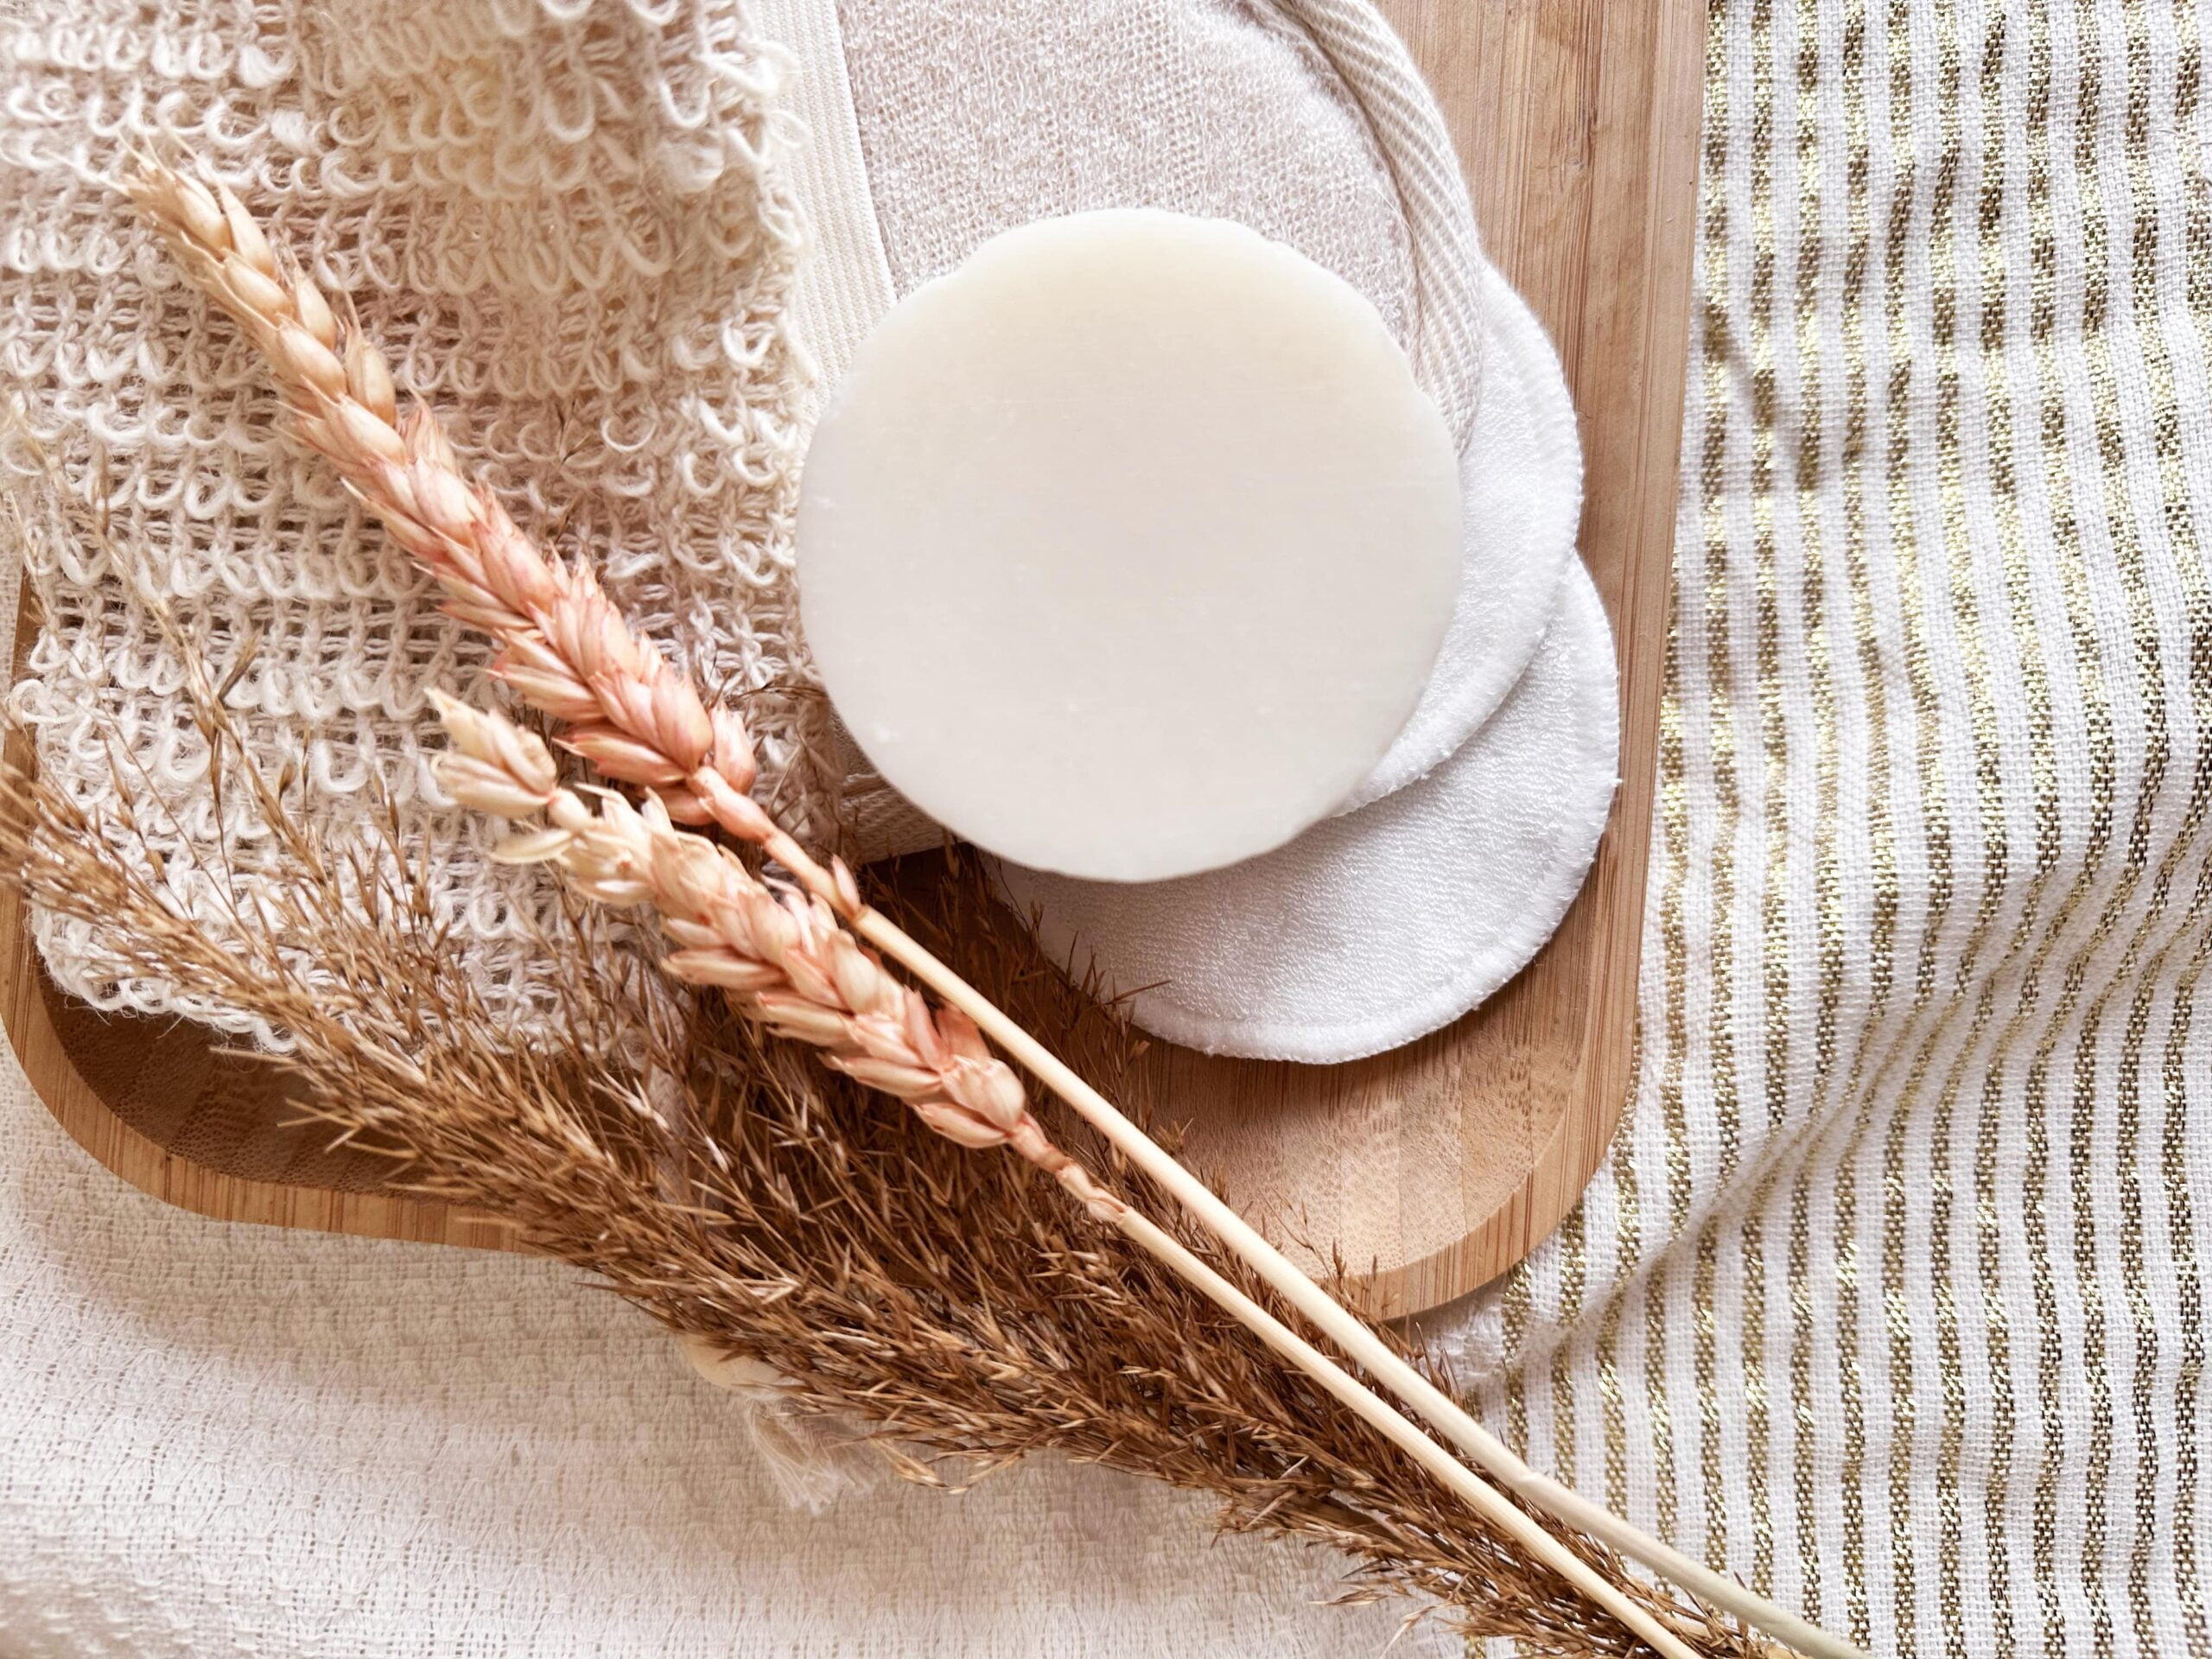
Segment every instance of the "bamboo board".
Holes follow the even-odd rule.
[[[1552,331],[1580,410],[1588,485],[1581,545],[1612,621],[1622,667],[1623,783],[1588,885],[1550,944],[1517,979],[1465,1020],[1409,1048],[1348,1066],[1317,1067],[1220,1060],[1166,1046],[1152,1052],[1159,1098],[1185,1128],[1185,1146],[1242,1208],[1290,1245],[1333,1249],[1376,1313],[1416,1313],[1472,1290],[1518,1261],[1568,1212],[1605,1151],[1630,1084],[1646,853],[1652,808],[1693,251],[1704,22],[1703,0],[1381,0],[1439,93],[1469,175],[1488,251]],[[218,1055],[192,1027],[101,1015],[63,997],[44,979],[11,896],[0,902],[0,1014],[28,1077],[59,1121],[107,1168],[162,1199],[216,1217],[490,1249],[509,1242],[500,1224],[379,1191],[372,1162],[321,1152],[295,1129],[264,1072]]]

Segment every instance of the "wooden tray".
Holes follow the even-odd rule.
[[[1555,938],[1524,973],[1473,1015],[1413,1047],[1351,1066],[1310,1067],[1217,1060],[1169,1047],[1154,1051],[1160,1092],[1198,1161],[1223,1173],[1230,1198],[1290,1243],[1334,1243],[1377,1313],[1419,1313],[1476,1287],[1522,1258],[1571,1208],[1608,1145],[1631,1079],[1637,968],[1664,645],[1694,231],[1704,17],[1703,0],[1382,0],[1439,93],[1468,167],[1488,249],[1553,332],[1580,407],[1589,478],[1582,547],[1613,622],[1622,666],[1624,782],[1590,881]],[[68,1131],[111,1171],[165,1200],[217,1217],[490,1248],[507,1243],[500,1224],[378,1191],[372,1161],[321,1152],[286,1116],[265,1072],[214,1055],[195,1027],[101,1015],[60,995],[38,968],[11,895],[0,904],[0,1014],[33,1085]]]

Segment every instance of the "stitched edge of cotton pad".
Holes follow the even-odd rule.
[[[1538,648],[1557,607],[1578,538],[1582,509],[1583,467],[1575,412],[1556,352],[1541,322],[1501,274],[1485,264],[1478,289],[1483,327],[1482,392],[1460,467],[1465,554],[1453,616],[1431,677],[1407,722],[1376,767],[1338,811],[1354,810],[1414,782],[1455,753],[1505,701]]]

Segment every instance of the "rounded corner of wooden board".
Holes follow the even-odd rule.
[[[513,1229],[494,1217],[474,1216],[441,1204],[389,1192],[354,1191],[253,1179],[211,1166],[167,1146],[132,1122],[86,1074],[79,1046],[99,1014],[54,987],[39,962],[23,920],[21,897],[11,888],[0,888],[0,1024],[34,1096],[84,1153],[117,1178],[157,1201],[213,1220],[493,1249],[514,1249]],[[124,1041],[135,1046],[145,1043],[144,1021],[130,1020]],[[194,1032],[185,1039],[206,1049],[208,1039]]]

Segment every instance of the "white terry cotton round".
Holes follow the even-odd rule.
[[[1095,969],[1105,991],[1134,990],[1127,1007],[1138,1027],[1203,1052],[1322,1063],[1343,1062],[1397,1046],[1452,1021],[1503,986],[1552,935],[1582,884],[1606,820],[1618,779],[1617,668],[1610,630],[1594,586],[1578,562],[1561,587],[1556,615],[1521,682],[1477,736],[1423,779],[1359,811],[1323,823],[1278,851],[1217,872],[1140,887],[1081,881],[1001,864],[1000,880],[1016,910],[1037,916],[1039,938],[1056,961]]]
[[[1505,700],[1543,639],[1575,549],[1582,503],[1582,460],[1574,412],[1558,358],[1541,324],[1503,276],[1485,264],[1478,286],[1484,349],[1473,423],[1461,461],[1465,555],[1453,614],[1423,694],[1389,751],[1338,810],[1359,808],[1412,783],[1459,750]]]

